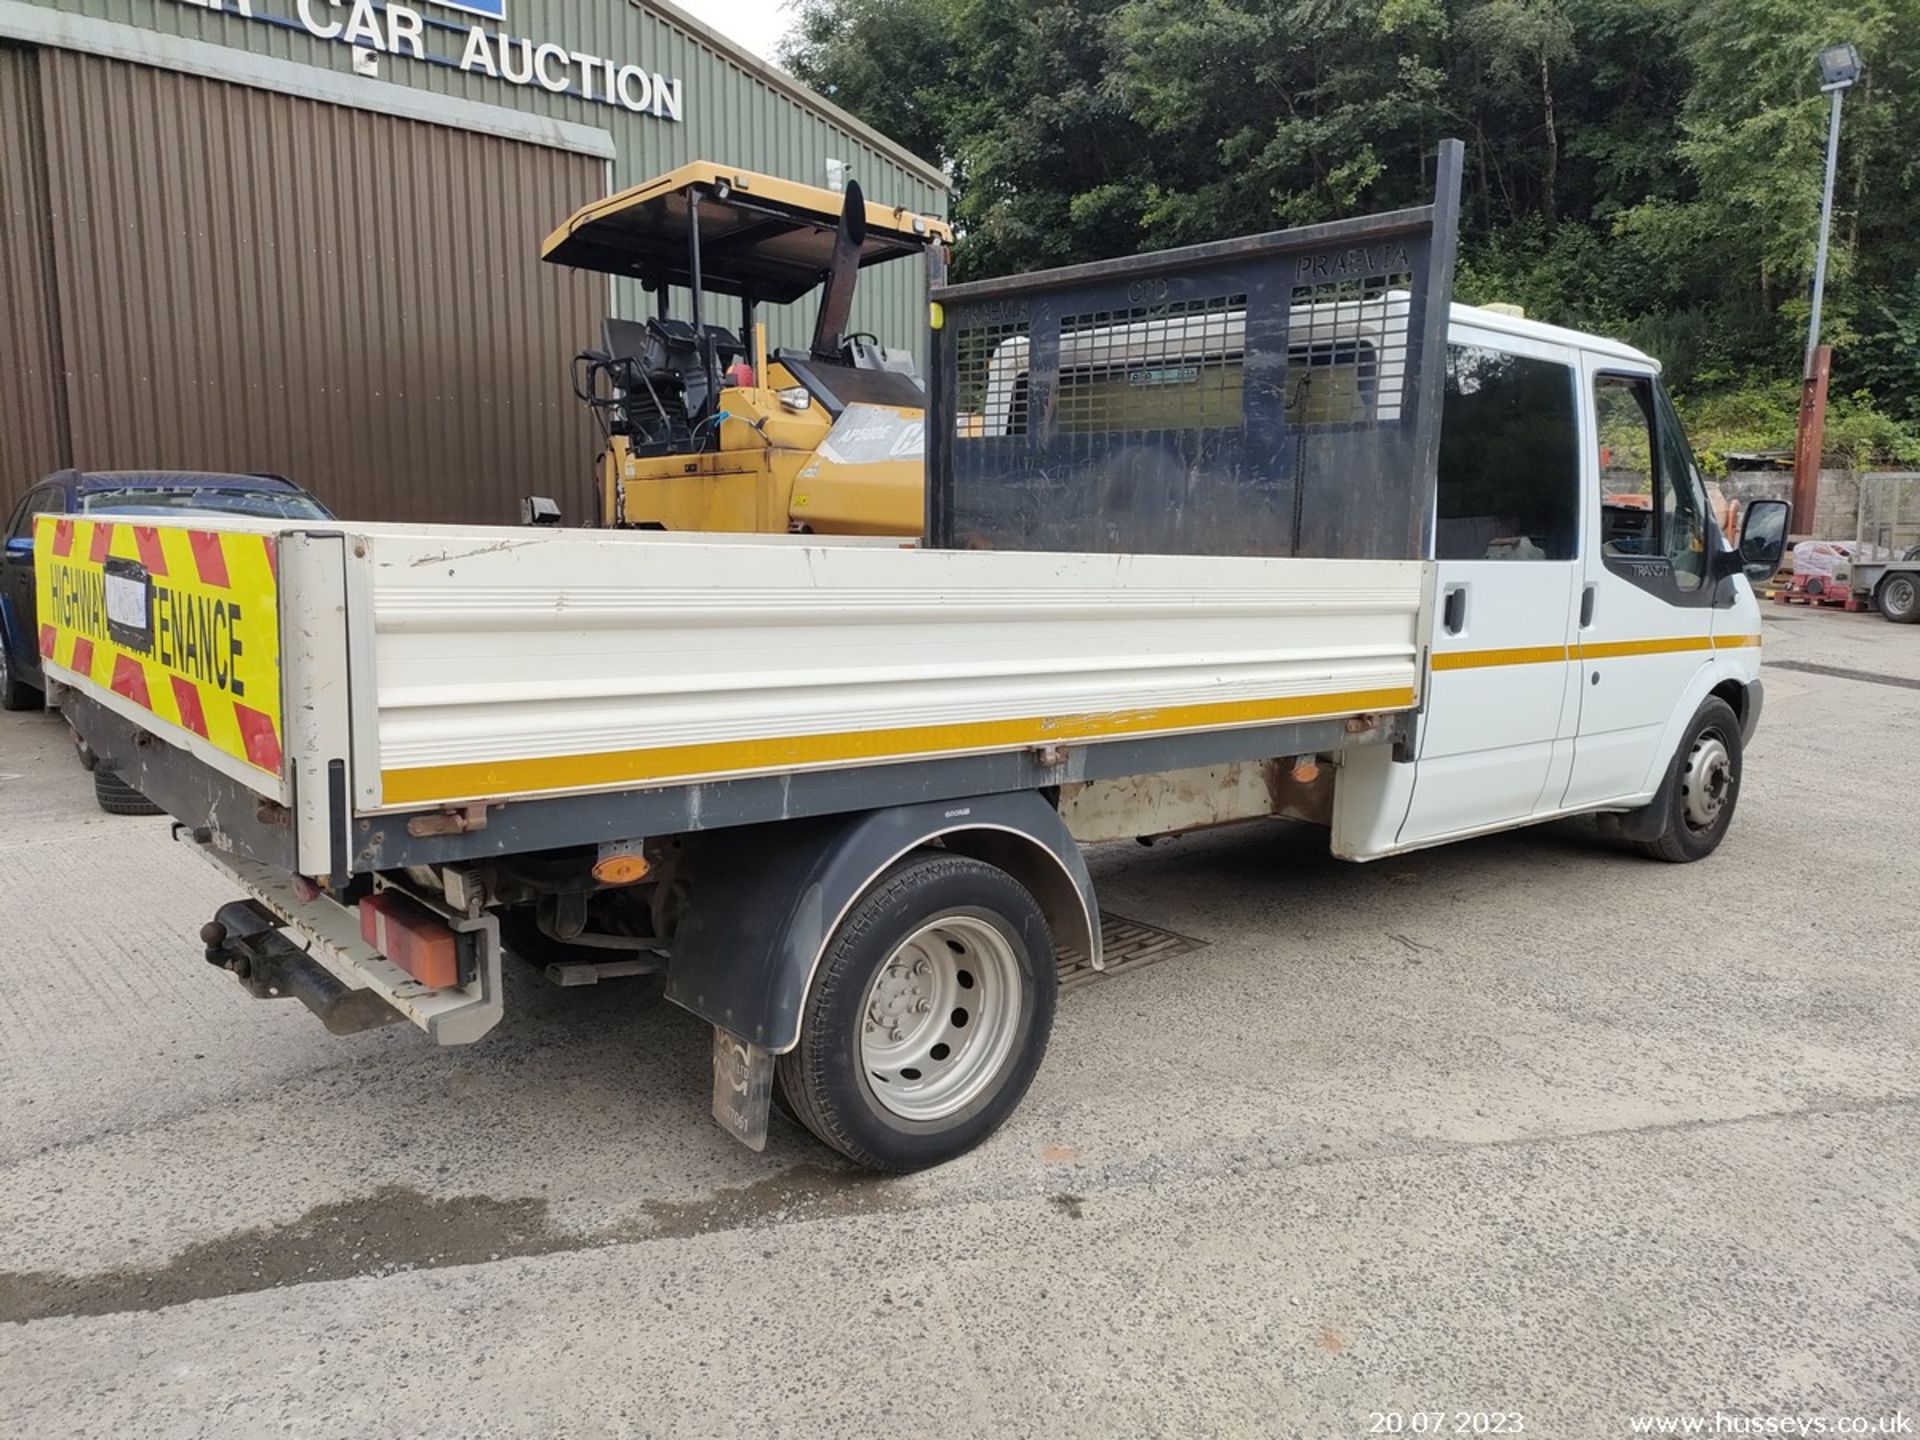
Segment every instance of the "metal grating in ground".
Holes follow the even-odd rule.
[[[1101,915],[1105,969],[1095,972],[1088,956],[1076,950],[1061,949],[1057,963],[1060,987],[1064,991],[1151,965],[1205,947],[1206,942],[1103,911]]]
[[[1808,662],[1786,660],[1776,661],[1765,661],[1765,669],[1818,675],[1902,688],[1920,689],[1920,679]]]

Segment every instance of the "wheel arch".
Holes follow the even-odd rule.
[[[1649,766],[1642,793],[1650,795],[1661,786],[1683,734],[1704,702],[1712,696],[1726,700],[1745,732],[1748,706],[1753,702],[1746,688],[1754,679],[1724,658],[1716,657],[1700,668],[1683,691],[1674,707]],[[1729,698],[1729,693],[1736,691],[1737,698]]]
[[[1079,946],[1099,964],[1100,933],[1093,884],[1078,847],[1051,804],[1035,791],[897,807],[846,815],[712,832],[699,839],[698,885],[674,944],[667,977],[666,998],[774,1055],[796,1046],[806,997],[829,941],[850,908],[894,865],[917,849],[935,844],[1004,869],[1032,893],[1057,939]]]
[[[1047,812],[1060,827],[1073,864],[1063,856],[1058,848],[1023,830],[993,827],[973,827],[945,833],[940,839],[946,849],[984,861],[1010,874],[1034,896],[1056,940],[1074,944],[1098,966],[1101,959],[1101,929],[1091,881],[1077,847],[1049,805]]]
[[[1744,732],[1751,698],[1749,685],[1743,678],[1730,676],[1721,679],[1710,688],[1707,694],[1724,700],[1734,712]]]

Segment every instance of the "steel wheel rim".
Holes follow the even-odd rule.
[[[1898,577],[1887,583],[1885,609],[1889,612],[1903,615],[1913,610],[1916,600],[1916,589],[1913,581],[1903,577]]]
[[[1682,780],[1685,819],[1690,827],[1697,830],[1710,829],[1720,818],[1733,793],[1733,768],[1731,752],[1725,740],[1717,731],[1709,730],[1699,735],[1692,748]]]
[[[1013,945],[1001,928],[977,914],[954,913],[926,922],[901,942],[880,968],[870,988],[861,1021],[860,1055],[867,1088],[881,1107],[903,1121],[930,1122],[949,1118],[977,1100],[1000,1074],[1016,1042],[1025,984]]]

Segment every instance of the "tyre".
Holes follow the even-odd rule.
[[[97,766],[92,773],[98,807],[108,814],[122,816],[157,816],[165,813],[161,807],[155,805],[138,790],[122,781],[115,773]]]
[[[1876,605],[1885,619],[1895,623],[1920,623],[1920,575],[1906,572],[1895,572],[1883,578],[1876,592]]]
[[[40,710],[44,705],[44,692],[16,676],[9,654],[4,635],[0,635],[0,710],[11,711]]]
[[[890,870],[852,907],[828,943],[804,1007],[798,1046],[777,1061],[778,1083],[799,1122],[825,1143],[863,1166],[898,1173],[920,1170],[957,1157],[981,1143],[1005,1121],[1022,1099],[1043,1060],[1059,991],[1052,942],[1037,902],[1012,875],[980,861],[929,850]]]
[[[1688,863],[1705,858],[1718,847],[1731,823],[1738,803],[1743,761],[1741,729],[1738,717],[1725,701],[1711,696],[1698,709],[1683,739],[1662,790],[1668,810],[1664,831],[1641,847],[1646,854],[1669,863]]]

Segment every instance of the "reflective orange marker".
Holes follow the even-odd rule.
[[[622,886],[637,883],[650,872],[651,866],[644,856],[636,850],[621,850],[603,854],[592,869],[593,878],[603,885]]]

